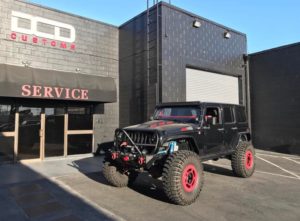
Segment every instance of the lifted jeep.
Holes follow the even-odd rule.
[[[251,137],[246,118],[244,106],[226,104],[194,102],[181,102],[179,103],[165,103],[157,106],[151,121],[117,130],[115,132],[114,146],[106,152],[103,170],[104,176],[111,185],[118,187],[127,186],[135,180],[139,172],[147,171],[151,174],[153,178],[162,178],[164,192],[171,202],[181,205],[188,205],[194,202],[198,197],[203,186],[204,179],[202,162],[208,160],[216,160],[220,158],[226,158],[230,160],[234,174],[240,177],[249,177],[254,173],[255,167],[255,152],[251,142]]]

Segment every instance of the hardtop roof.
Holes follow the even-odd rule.
[[[240,106],[245,107],[242,105],[226,103],[212,102],[208,102],[192,101],[188,101],[186,102],[169,102],[163,103],[156,105],[156,108],[163,107],[180,106],[199,106],[216,105],[223,105],[236,106]]]

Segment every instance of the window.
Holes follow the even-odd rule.
[[[68,110],[69,118],[69,122],[68,129],[71,130],[92,130],[93,128],[93,118],[92,109],[88,107],[69,107]]]
[[[9,161],[13,160],[14,154],[14,137],[1,137],[0,135],[0,163],[2,162]]]
[[[247,119],[246,118],[245,110],[244,107],[236,107],[235,110],[236,118],[237,122],[246,122]]]
[[[194,123],[198,121],[198,120],[201,115],[201,110],[199,107],[187,106],[177,106],[173,107],[163,107],[156,109],[154,116],[154,119],[161,120],[167,120]]]
[[[91,134],[84,134],[80,135],[70,135],[68,138],[68,155],[82,154],[91,153],[92,151],[92,147],[93,135]]]
[[[224,123],[232,123],[234,122],[232,110],[230,107],[224,107],[223,109],[224,119]]]
[[[20,108],[19,106],[19,131],[18,144],[19,142],[18,155],[19,159],[32,159],[39,158],[40,156],[40,136],[41,122],[41,118],[42,108],[30,107],[25,107],[21,106]]]
[[[45,108],[45,157],[62,156],[64,155],[64,108]]]
[[[210,118],[212,118],[214,123],[215,124],[219,124],[220,122],[220,115],[219,108],[215,107],[208,107],[206,110],[206,112],[205,119]]]
[[[15,130],[15,115],[16,109],[14,106],[8,105],[1,105],[0,103],[0,132],[11,132]]]

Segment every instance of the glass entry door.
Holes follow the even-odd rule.
[[[69,107],[68,110],[68,117],[66,122],[68,122],[67,141],[67,155],[71,155],[91,153],[93,148],[93,118],[92,109],[89,107]]]
[[[45,157],[49,157],[64,156],[64,116],[65,111],[64,108],[45,108],[45,122],[44,127],[45,125],[44,134],[45,137],[44,142],[45,142],[44,147]]]
[[[92,153],[94,140],[93,119],[92,106],[84,107],[44,107],[24,106],[6,105],[0,103],[0,163],[7,161],[43,159],[50,157],[66,157],[69,155],[75,155],[79,154]]]
[[[29,107],[21,107],[23,106],[19,107],[19,125],[18,148],[18,159],[22,160],[27,159],[37,159],[41,158],[40,146],[40,144],[41,116],[42,110],[41,108]]]
[[[0,104],[0,163],[12,161],[14,160],[14,147],[15,127],[15,118],[16,110],[14,106],[12,105],[8,105]]]

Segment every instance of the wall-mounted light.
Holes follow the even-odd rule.
[[[224,38],[229,39],[231,38],[231,33],[229,31],[225,31],[224,34]]]
[[[22,63],[25,67],[29,67],[31,64],[31,62],[29,61],[22,61]]]
[[[193,23],[193,27],[195,28],[199,28],[201,26],[201,22],[198,20],[194,20]]]
[[[77,73],[80,72],[80,68],[76,68],[75,70]]]

